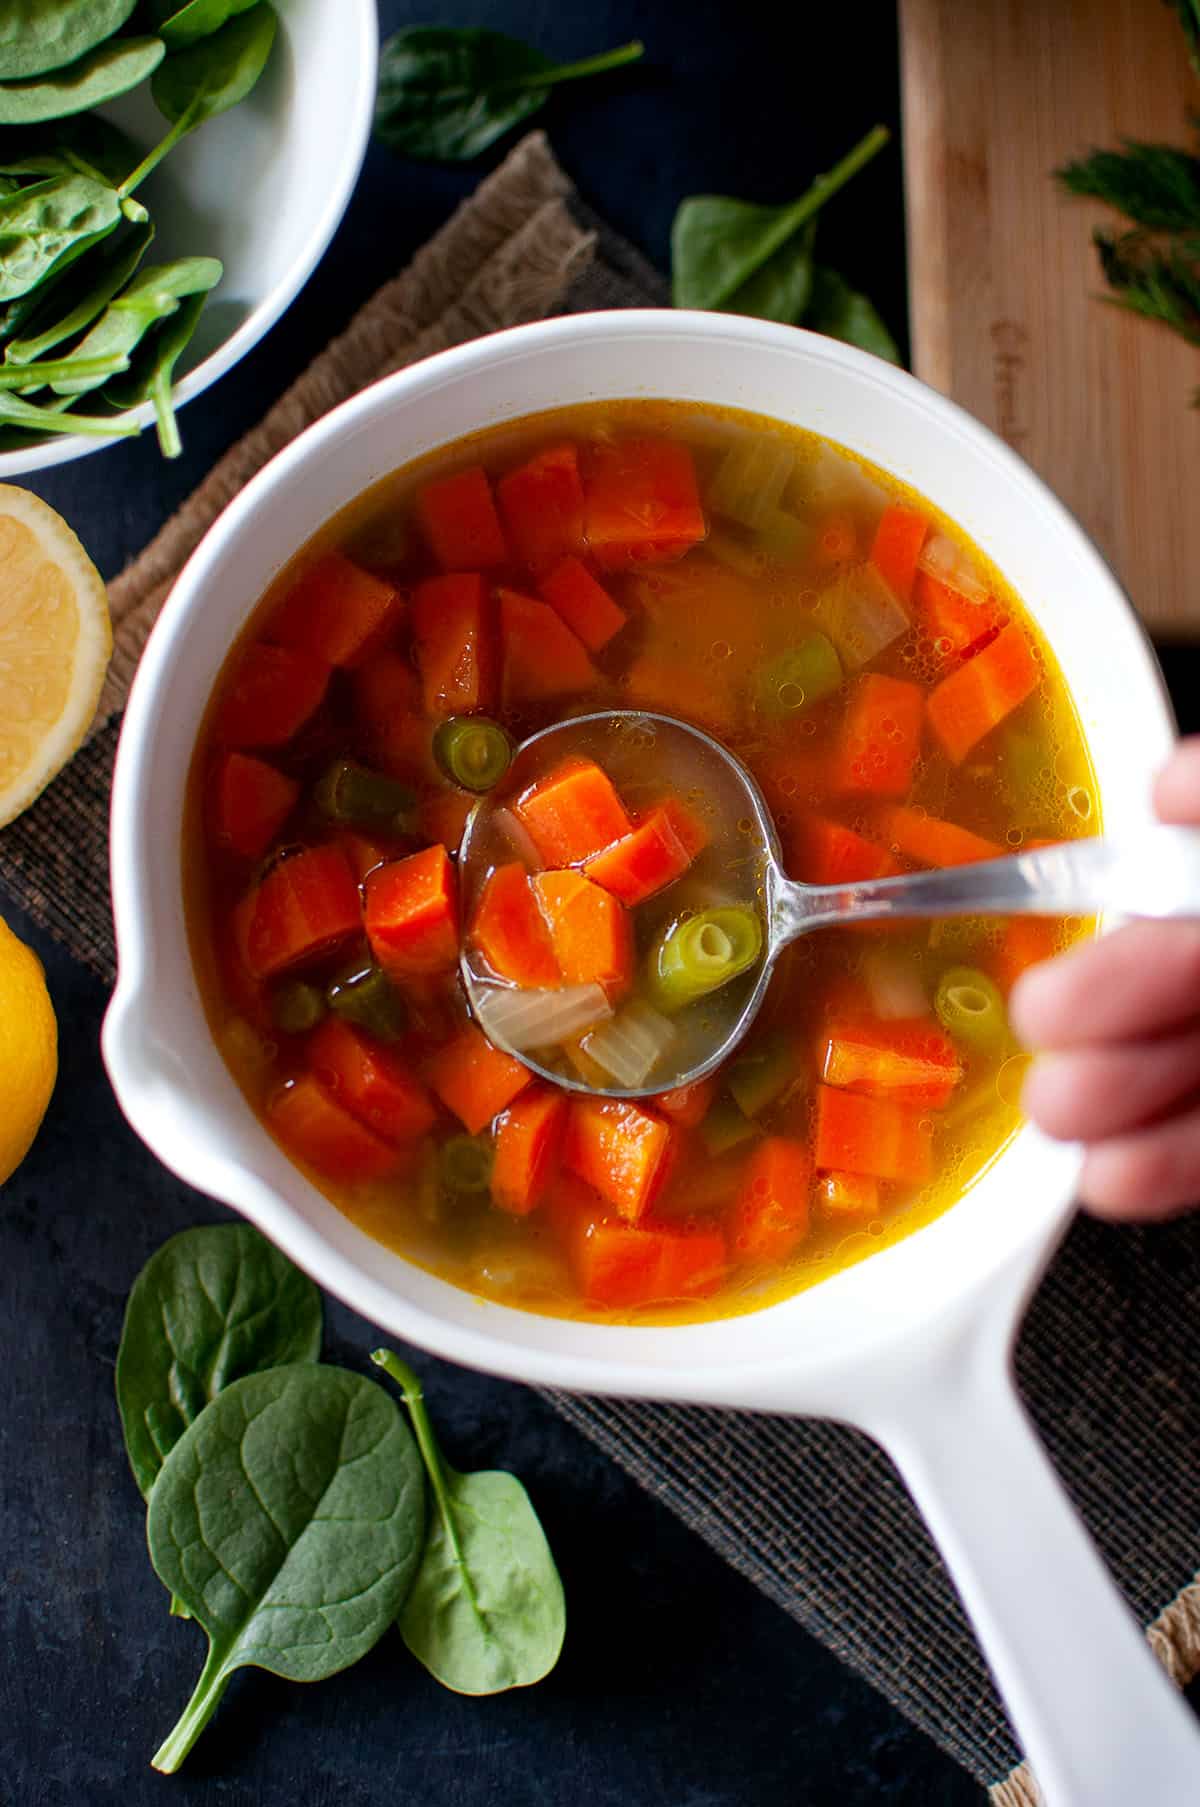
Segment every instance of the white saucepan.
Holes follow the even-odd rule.
[[[451,1360],[556,1388],[842,1418],[874,1435],[894,1457],[942,1549],[1050,1807],[1193,1807],[1200,1798],[1200,1731],[1162,1674],[1056,1480],[1013,1389],[1010,1352],[1021,1311],[1071,1215],[1079,1154],[1025,1127],[957,1207],[913,1236],[795,1298],[742,1318],[678,1327],[630,1327],[552,1320],[471,1296],[405,1262],[361,1233],[295,1169],[254,1118],[210,1037],[191,963],[182,909],[180,839],[186,778],[202,710],[231,642],[268,582],[317,526],[391,469],[477,428],[568,403],[645,395],[736,406],[816,430],[887,468],[941,505],[1006,573],[1047,634],[1069,683],[1092,751],[1107,829],[1115,834],[1149,819],[1151,778],[1172,744],[1172,721],[1154,658],[1120,587],[1075,522],[1019,458],[951,403],[873,357],[800,331],[723,315],[633,311],[570,318],[509,331],[443,354],[380,383],[309,430],[256,478],[218,521],[183,571],[145,653],[124,724],[113,795],[112,874],[121,974],[104,1029],[104,1056],[122,1108],[145,1141],[180,1177],[240,1210],[322,1285],[382,1327]]]

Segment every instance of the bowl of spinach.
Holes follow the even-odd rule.
[[[373,0],[286,0],[100,0],[42,0],[33,17],[10,29],[0,18],[0,480],[74,458],[118,439],[154,429],[165,456],[180,451],[177,409],[232,368],[286,310],[320,258],[344,213],[365,152],[375,95],[378,37]]]

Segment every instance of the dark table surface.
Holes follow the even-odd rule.
[[[61,1078],[40,1140],[0,1200],[0,1807],[127,1807],[171,1796],[191,1807],[247,1802],[293,1807],[561,1803],[572,1797],[620,1807],[868,1807],[968,1807],[981,1793],[942,1753],[524,1389],[420,1360],[451,1460],[519,1471],[540,1508],[566,1580],[571,1630],[559,1669],[538,1689],[478,1702],[440,1691],[390,1634],[354,1671],[304,1690],[243,1670],[180,1778],[158,1779],[147,1760],[181,1709],[201,1665],[202,1634],[165,1614],[163,1594],[145,1559],[141,1505],[125,1465],[111,1384],[125,1294],[144,1258],[175,1229],[226,1215],[161,1170],[120,1119],[97,1056],[103,987],[4,903],[4,914],[43,954],[61,1027]],[[708,189],[769,201],[792,196],[877,119],[898,126],[895,18],[889,2],[831,9],[693,0],[477,0],[409,6],[382,0],[381,23],[490,24],[567,59],[640,35],[649,53],[638,71],[555,98],[542,119],[583,196],[662,266],[679,197]],[[29,480],[68,517],[108,576],[113,575],[359,304],[429,236],[483,172],[404,163],[373,147],[343,226],[310,284],[261,347],[182,415],[185,456],[166,466],[149,438]],[[899,335],[905,322],[899,154],[892,149],[823,224],[823,254],[873,294]],[[327,1356],[363,1370],[374,1333],[345,1308],[329,1308]],[[1184,725],[1191,725],[1194,656],[1180,651],[1167,664]]]

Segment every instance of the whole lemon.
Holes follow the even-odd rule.
[[[8,1179],[26,1155],[36,1135],[49,1102],[57,1074],[57,1025],[41,962],[30,948],[21,943],[0,917],[0,1186]]]

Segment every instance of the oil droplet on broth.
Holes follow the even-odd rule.
[[[1032,1056],[1026,1052],[1008,1057],[997,1072],[995,1084],[997,1094],[1003,1103],[1013,1109],[1019,1109],[1024,1080],[1032,1064]]]

